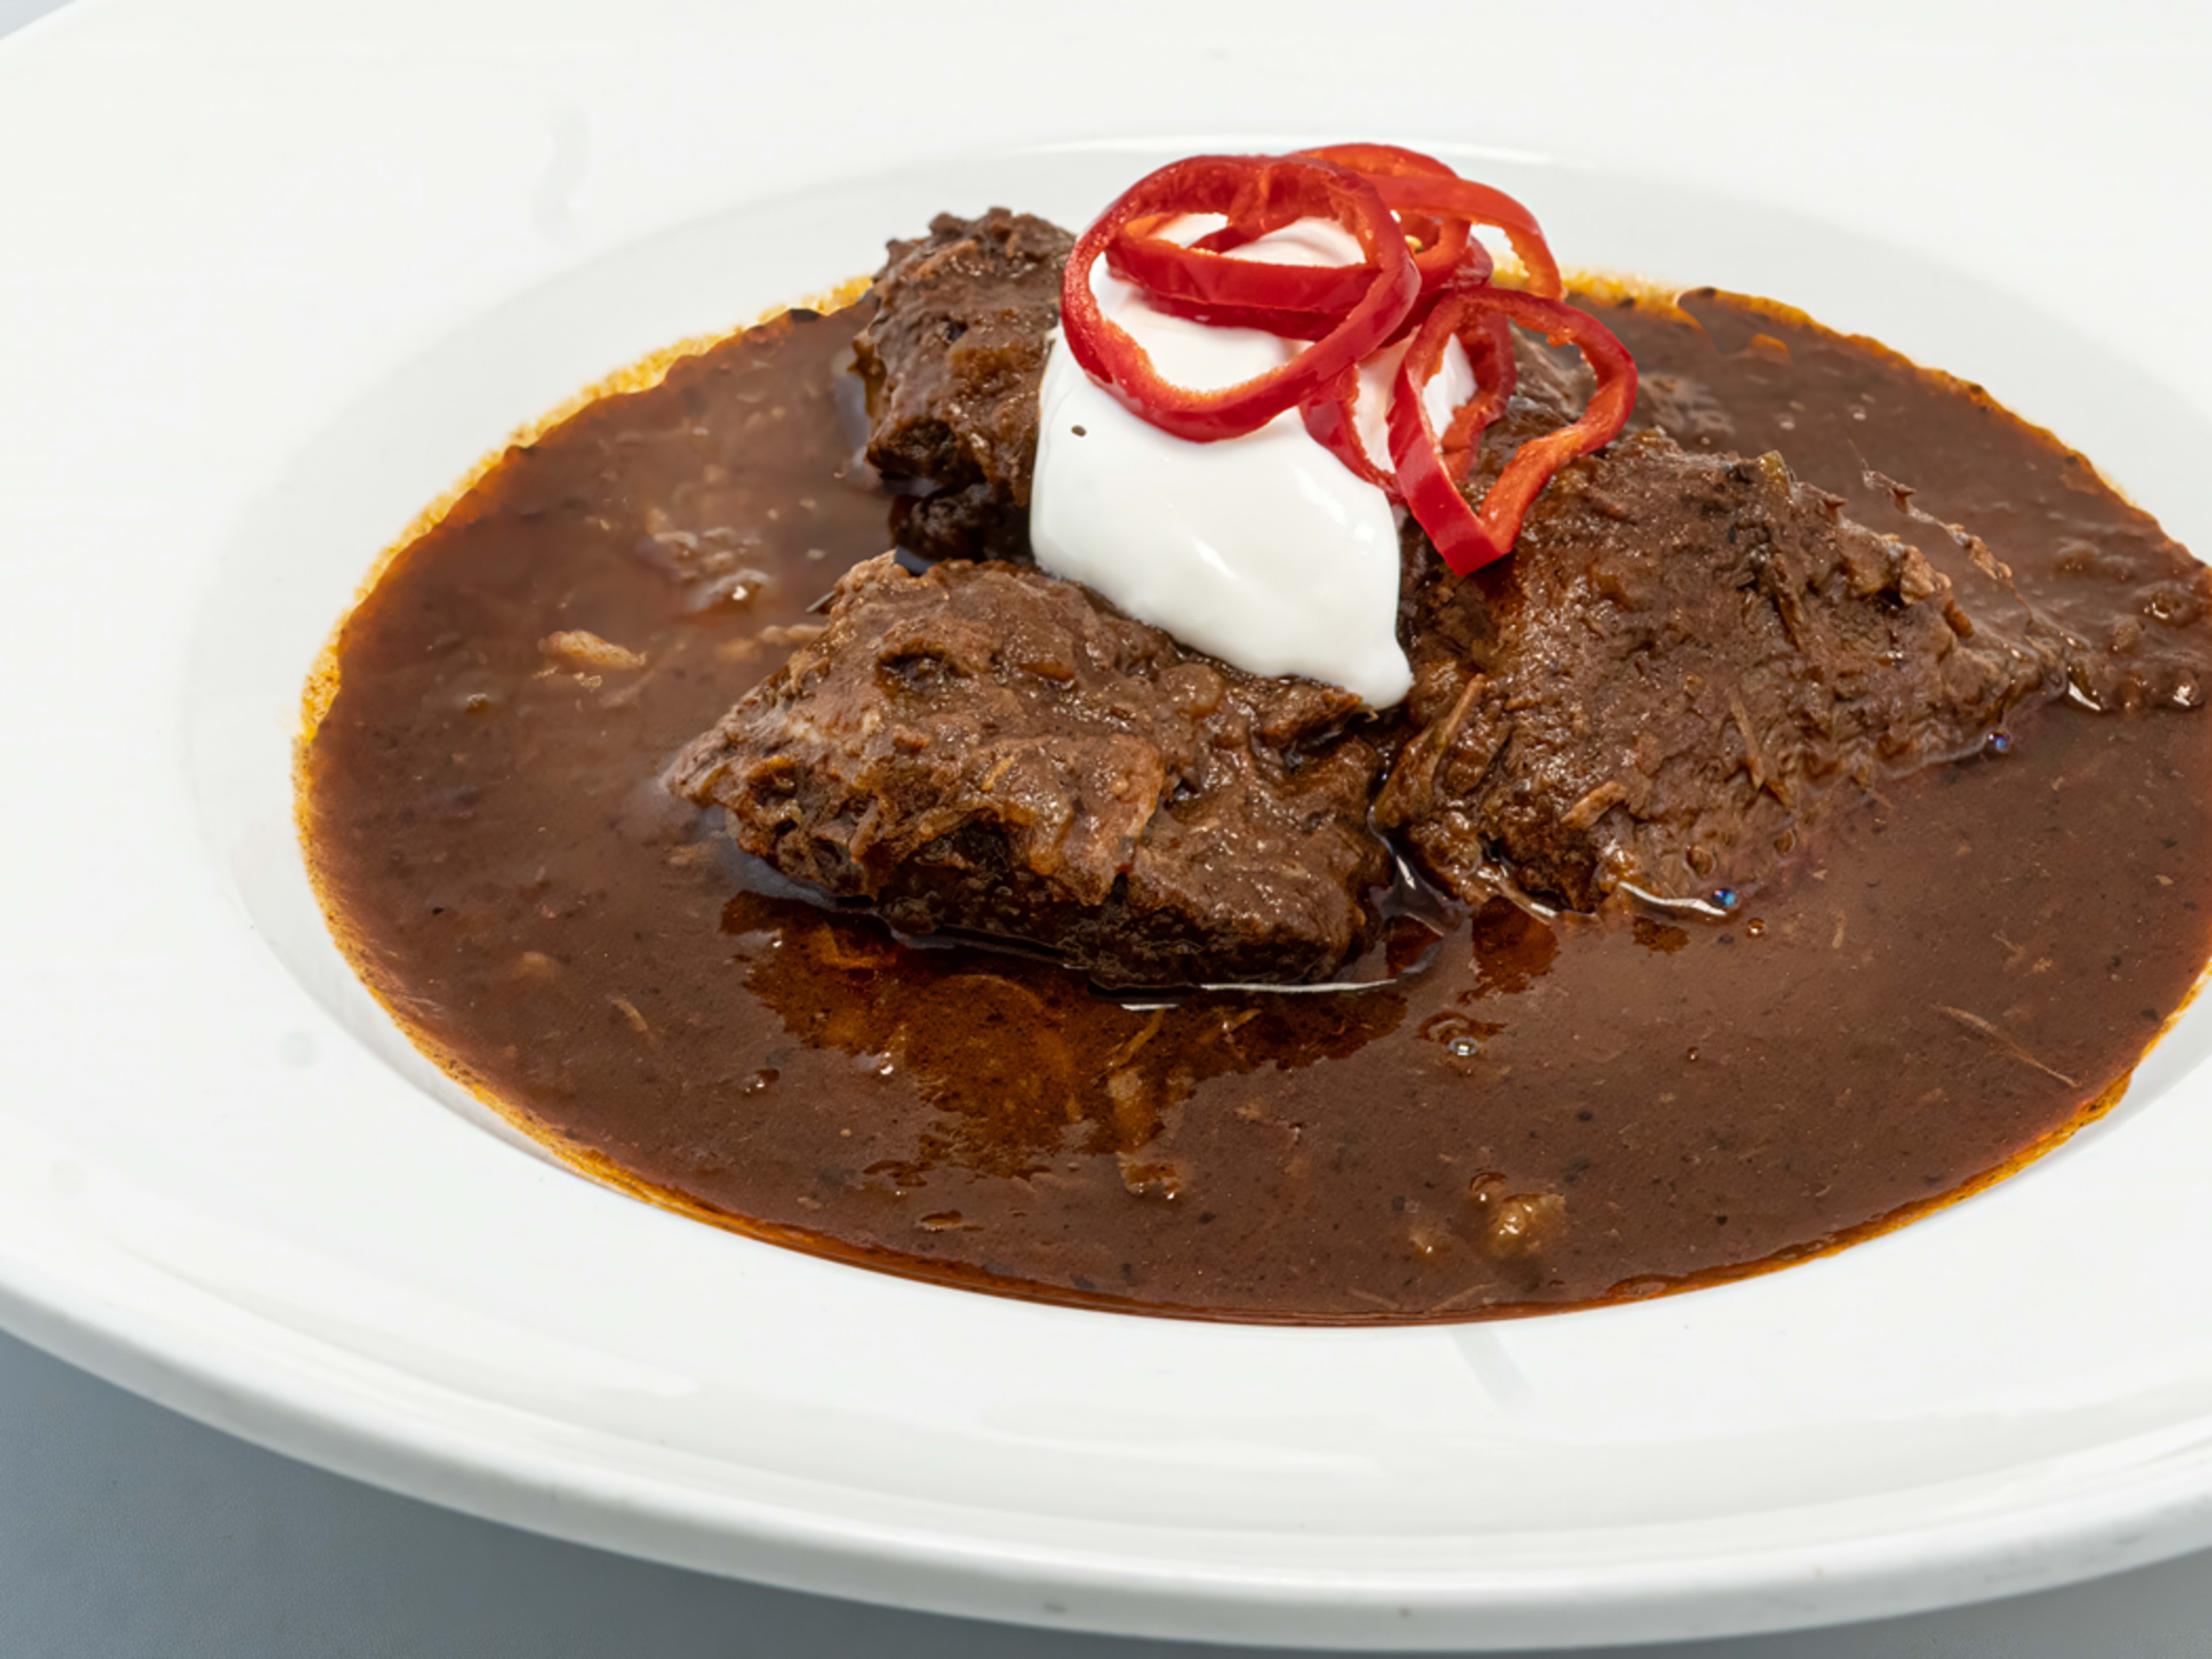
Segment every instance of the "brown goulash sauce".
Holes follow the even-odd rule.
[[[1613,915],[1545,923],[1497,903],[1466,921],[1423,972],[1363,994],[1200,995],[1165,1007],[1122,1006],[1054,966],[965,949],[902,947],[871,924],[761,889],[706,817],[668,798],[655,777],[673,753],[774,667],[839,572],[884,547],[884,499],[856,466],[834,388],[859,313],[796,313],[678,363],[657,388],[602,399],[503,461],[392,565],[342,629],[337,696],[302,758],[303,822],[313,869],[340,942],[418,1044],[574,1157],[680,1208],[752,1234],[893,1272],[1054,1301],[1190,1316],[1316,1322],[1467,1318],[1641,1296],[1794,1261],[1913,1216],[2047,1146],[2104,1103],[2193,986],[2212,945],[2212,720],[2174,712],[2101,716],[2059,704],[2016,719],[2012,754],[1925,772],[1838,819],[1726,923]],[[2106,570],[2164,573],[2187,557],[2076,458],[1961,386],[1781,311],[1704,292],[1671,307],[1611,303],[1601,313],[1701,416],[1685,444],[1786,456],[1873,528],[1924,538],[1867,468],[1914,483],[1919,508],[1978,530],[2034,599],[2101,638],[2139,601]],[[646,657],[639,670],[548,654],[540,641],[580,629]]]

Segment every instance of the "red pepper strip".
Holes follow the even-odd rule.
[[[1192,158],[1159,169],[1127,191],[1079,240],[1063,273],[1062,337],[1079,366],[1142,418],[1179,438],[1207,442],[1243,434],[1302,402],[1387,339],[1410,312],[1419,290],[1419,278],[1398,224],[1368,179],[1331,164],[1297,157],[1212,156]],[[1104,316],[1089,280],[1096,262],[1127,224],[1169,212],[1221,213],[1234,222],[1288,223],[1304,217],[1332,220],[1352,232],[1374,273],[1364,294],[1330,331],[1297,353],[1289,362],[1235,386],[1200,392],[1167,381],[1134,337]],[[1297,270],[1226,259],[1220,262],[1249,271]]]
[[[1149,299],[1173,306],[1179,314],[1201,315],[1208,321],[1213,310],[1227,307],[1243,314],[1340,319],[1373,285],[1376,272],[1373,264],[1296,265],[1231,258],[1206,246],[1218,237],[1238,247],[1283,225],[1262,224],[1249,234],[1218,232],[1189,246],[1148,234],[1151,224],[1127,226],[1107,245],[1106,258],[1112,274],[1144,289]]]
[[[1487,281],[1494,265],[1486,246],[1472,239],[1468,226],[1460,222],[1441,222],[1421,216],[1399,216],[1410,240],[1419,240],[1426,245],[1413,254],[1416,268],[1422,275],[1425,294],[1454,280]],[[1203,253],[1229,253],[1258,239],[1225,225],[1188,244],[1188,249]],[[1148,247],[1145,252],[1164,263],[1167,256]],[[1126,234],[1120,246],[1126,246],[1129,239]]]
[[[1297,153],[1334,162],[1374,179],[1385,200],[1413,232],[1441,224],[1443,240],[1415,257],[1427,289],[1455,274],[1460,252],[1468,246],[1469,223],[1487,224],[1504,231],[1528,273],[1532,290],[1555,299],[1563,290],[1557,264],[1534,214],[1516,199],[1497,189],[1464,179],[1440,160],[1398,146],[1377,143],[1347,143]],[[1216,251],[1252,239],[1233,223],[1193,245]]]
[[[1425,293],[1461,273],[1468,261],[1471,228],[1462,219],[1400,215],[1402,228],[1423,245],[1414,257]],[[1459,177],[1446,163],[1416,151],[1389,144],[1363,143],[1312,149],[1297,154],[1326,161],[1373,178],[1417,174],[1450,179]],[[1252,234],[1232,223],[1195,240],[1191,246],[1204,252],[1226,252],[1255,239]],[[1487,251],[1477,241],[1473,247],[1484,265],[1480,280],[1486,280],[1490,264]]]
[[[1116,257],[1131,245],[1125,237],[1109,246],[1109,269],[1145,288],[1147,302],[1159,311],[1216,326],[1254,328],[1291,338],[1316,339],[1324,337],[1341,319],[1342,311],[1307,311],[1187,300],[1163,291],[1138,279]],[[1489,280],[1493,268],[1487,251],[1480,241],[1472,241],[1462,252],[1460,268],[1448,280],[1451,285],[1478,285]],[[1422,314],[1419,303],[1395,332],[1399,336],[1407,333]],[[1337,270],[1364,272],[1371,279],[1371,269],[1364,265],[1316,269],[1317,274]],[[1230,239],[1229,246],[1244,246],[1241,240]],[[1150,257],[1149,247],[1132,266]],[[1223,263],[1261,263],[1231,259]]]
[[[1369,266],[1272,267],[1260,276],[1243,267],[1263,263],[1218,258],[1283,226],[1279,220],[1240,217],[1185,246],[1152,234],[1159,224],[1179,216],[1162,215],[1127,225],[1107,249],[1109,270],[1143,289],[1161,308],[1202,321],[1261,328],[1292,337],[1319,337],[1317,325],[1297,313],[1340,313],[1355,301],[1374,273]],[[1465,219],[1414,214],[1399,216],[1402,230],[1426,244],[1413,256],[1425,294],[1451,282],[1488,281],[1493,265],[1487,248],[1473,238]],[[1297,153],[1303,157],[1328,161],[1370,178],[1421,177],[1448,185],[1465,183],[1447,164],[1416,151],[1381,143],[1352,143]]]
[[[1372,178],[1421,176],[1455,180],[1460,176],[1446,163],[1419,152],[1394,145],[1371,143],[1353,143],[1309,149],[1299,154],[1330,161]],[[1425,246],[1414,257],[1425,290],[1434,289],[1459,272],[1472,239],[1467,221],[1454,216],[1400,215],[1401,223],[1409,234],[1420,237]],[[1479,280],[1487,280],[1489,256],[1480,242],[1474,242],[1486,268]]]
[[[1456,410],[1440,443],[1447,468],[1455,483],[1464,480],[1475,458],[1483,434],[1505,410],[1517,385],[1517,367],[1514,355],[1511,325],[1501,311],[1486,307],[1456,331],[1468,354],[1478,389],[1477,395]]]
[[[1447,294],[1416,332],[1400,369],[1389,419],[1392,457],[1405,502],[1451,569],[1463,576],[1511,551],[1529,505],[1560,465],[1611,441],[1623,428],[1634,404],[1638,381],[1634,361],[1615,337],[1594,318],[1559,301],[1511,290],[1485,288]],[[1520,445],[1476,509],[1468,507],[1420,396],[1422,389],[1437,369],[1446,342],[1486,309],[1559,343],[1572,343],[1595,374],[1596,387],[1582,417],[1567,426]]]
[[[1331,386],[1307,400],[1301,407],[1301,416],[1307,432],[1359,479],[1384,489],[1395,498],[1398,489],[1394,477],[1376,467],[1358,431],[1356,412],[1360,381],[1357,368],[1344,371]]]
[[[1341,325],[1344,313],[1311,313],[1242,307],[1193,303],[1147,293],[1146,302],[1157,311],[1218,327],[1254,329],[1290,339],[1320,340]],[[1405,332],[1402,323],[1395,332]]]
[[[1420,173],[1376,178],[1375,183],[1384,201],[1398,214],[1426,214],[1492,226],[1504,232],[1527,273],[1531,292],[1554,300],[1564,291],[1558,264],[1533,214],[1515,198],[1491,187],[1457,177],[1438,178]]]
[[[1504,413],[1518,382],[1510,325],[1501,312],[1485,309],[1455,330],[1468,355],[1477,387],[1476,395],[1455,410],[1441,443],[1448,469],[1455,482],[1467,476],[1484,432]],[[1357,405],[1361,381],[1357,371],[1350,371],[1301,406],[1305,429],[1358,478],[1383,489],[1395,499],[1401,495],[1395,477],[1376,465],[1357,429]],[[1415,326],[1425,320],[1429,307],[1417,310]]]

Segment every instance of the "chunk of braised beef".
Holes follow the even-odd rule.
[[[1027,508],[1036,446],[1038,393],[1051,331],[1057,323],[1061,272],[1073,238],[1044,220],[995,208],[973,220],[940,214],[919,241],[896,243],[872,289],[876,313],[855,341],[856,365],[867,390],[868,459],[900,492],[894,499],[893,538],[923,556],[1017,559],[1028,555]]]
[[[1049,950],[1106,983],[1125,986],[1324,979],[1372,935],[1370,893],[1387,878],[1389,854],[1367,823],[1380,755],[1347,726],[1358,710],[1351,693],[1304,681],[1255,678],[1182,649],[1164,632],[1129,619],[1085,589],[1024,566],[951,562],[916,576],[886,556],[858,567],[839,585],[825,630],[685,752],[670,781],[679,795],[725,809],[731,834],[744,850],[838,898],[865,901],[900,930],[984,934]]]
[[[1701,899],[1764,875],[1832,797],[1875,790],[1885,777],[1974,753],[2013,708],[2063,690],[2063,665],[2001,574],[1992,571],[1969,616],[1953,581],[1905,542],[1875,535],[1841,514],[1836,499],[1794,479],[1782,459],[1689,454],[1659,432],[1643,431],[1563,470],[1530,513],[1512,558],[1455,582],[1418,541],[1412,548],[1407,620],[1417,681],[1406,710],[1415,733],[1400,752],[1378,800],[1377,822],[1401,836],[1431,877],[1472,902],[1510,883],[1545,902],[1583,910],[1622,889],[1668,899]]]

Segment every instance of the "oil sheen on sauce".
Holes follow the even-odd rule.
[[[301,757],[301,822],[312,870],[340,945],[415,1041],[459,1077],[585,1166],[706,1220],[846,1261],[948,1283],[1064,1303],[1193,1316],[1322,1323],[1479,1318],[1643,1296],[1795,1261],[1920,1213],[2051,1143],[2106,1102],[2196,983],[2212,944],[2212,721],[2202,714],[2041,708],[2014,721],[2007,753],[1924,773],[1830,820],[1780,878],[1723,923],[1622,913],[1543,921],[1498,902],[1465,920],[1423,970],[1368,992],[1115,1002],[1053,965],[963,948],[914,948],[779,888],[657,781],[672,755],[778,664],[842,569],[883,550],[885,507],[839,417],[838,372],[860,313],[794,313],[678,362],[658,386],[601,399],[502,460],[389,567],[339,633],[337,695]],[[1756,454],[1774,448],[1875,529],[1924,537],[1929,515],[1978,531],[2032,596],[2093,637],[2125,627],[2144,586],[2188,557],[2065,450],[1965,387],[1776,308],[1704,292],[1674,307],[1605,302],[1685,444]],[[1913,484],[1910,505],[1872,472]]]

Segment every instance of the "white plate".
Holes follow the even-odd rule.
[[[116,191],[129,168],[57,163],[63,184],[17,179],[0,313],[0,455],[12,678],[3,761],[18,790],[7,820],[6,1103],[0,1109],[0,1320],[108,1376],[240,1433],[369,1480],[543,1530],[712,1570],[886,1601],[1080,1627],[1291,1643],[1504,1646],[1717,1633],[1904,1610],[2074,1577],[2212,1541],[2212,1330],[2198,1312],[2212,1254],[2212,1004],[2184,1018],[2116,1115],[2020,1178],[1900,1233],[1779,1275],[1638,1307],[1493,1326],[1367,1333],[1202,1327],[994,1301],[828,1264],[698,1226],[595,1187],[503,1136],[399,1038],[328,945],[293,847],[287,765],[301,676],[376,550],[509,428],[628,358],[871,265],[878,243],[941,207],[1003,200],[1074,221],[1182,142],[999,150],[763,203],[755,179],[693,186],[722,208],[659,234],[563,239],[590,125],[555,106],[520,171],[533,193],[489,210],[471,167],[506,178],[514,137],[496,122],[413,104],[447,161],[385,189],[393,162],[312,74],[257,94],[235,68],[193,89],[210,113],[191,152],[237,166],[185,191],[154,158],[143,194],[72,196],[72,175]],[[2212,548],[2207,411],[2000,284],[1789,212],[1619,172],[1463,151],[1462,160],[1534,203],[1571,258],[1772,293],[1983,380],[2106,463],[2186,541]],[[0,156],[94,80],[156,100],[179,61],[76,52],[55,25],[46,57],[0,55]],[[473,212],[486,221],[478,253],[410,280],[376,240],[438,226],[447,251]]]

